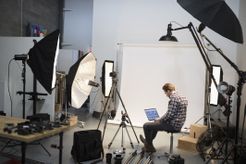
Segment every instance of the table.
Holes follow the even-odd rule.
[[[8,139],[17,141],[21,143],[22,164],[25,164],[26,153],[26,149],[27,145],[33,142],[38,141],[42,139],[48,138],[57,135],[59,135],[59,146],[57,147],[59,150],[59,164],[62,164],[62,158],[63,140],[63,133],[73,127],[75,125],[62,125],[61,127],[55,128],[51,130],[45,130],[41,133],[36,133],[28,135],[20,135],[15,132],[9,133],[3,131],[4,127],[5,127],[6,123],[12,123],[15,125],[17,125],[19,123],[27,121],[27,120],[21,118],[5,116],[0,116],[0,137]]]

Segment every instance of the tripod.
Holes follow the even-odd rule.
[[[122,99],[117,88],[117,83],[116,74],[114,73],[110,73],[113,75],[112,78],[112,86],[110,90],[109,95],[106,100],[106,103],[104,104],[104,108],[102,113],[100,117],[99,123],[97,129],[99,129],[100,125],[100,124],[108,106],[111,102],[115,94],[117,95],[121,103],[124,110],[124,117],[125,117],[122,121],[117,131],[115,136],[116,136],[121,126],[123,131],[123,126],[126,130],[129,137],[130,136],[126,127],[125,120],[126,122],[126,116],[127,116],[127,120],[129,123],[135,136],[138,143],[139,145],[139,141],[129,116],[127,114],[127,111],[124,104]],[[102,142],[103,142],[106,129],[108,118],[108,114],[107,116],[104,125],[102,137]],[[130,140],[131,144],[133,143]],[[109,147],[110,147],[112,143],[111,143]]]
[[[116,132],[111,141],[108,145],[108,148],[110,148],[112,144],[120,129],[121,127],[122,131],[121,146],[123,149],[124,150],[125,150],[124,145],[124,135],[123,131],[124,127],[126,132],[127,132],[128,137],[130,141],[131,147],[134,148],[131,138],[129,134],[129,132],[127,128],[126,122],[129,123],[128,119],[128,115],[122,111],[121,113],[122,115],[121,122]]]

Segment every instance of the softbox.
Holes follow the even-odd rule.
[[[219,97],[220,96],[221,96],[218,92],[215,84],[213,80],[211,78],[210,91],[210,105],[214,105],[216,106],[218,105]],[[223,71],[221,66],[219,65],[212,65],[212,73],[215,79],[217,86],[223,79]]]
[[[72,107],[76,108],[80,108],[89,96],[92,87],[93,86],[89,85],[89,81],[93,81],[95,79],[96,69],[96,59],[94,55],[90,52],[80,58],[75,64],[70,67],[68,74],[66,78],[67,94],[68,102]]]
[[[111,89],[112,87],[113,80],[111,74],[113,73],[114,69],[114,61],[109,60],[105,60],[102,68],[102,75],[101,79],[102,81],[102,92],[105,97],[108,97]]]
[[[56,30],[48,35],[44,38],[35,44],[30,50],[28,54],[29,56],[29,60],[28,58],[27,62],[36,78],[49,94],[51,94],[52,90],[55,86],[56,76],[56,66],[59,49],[59,30]]]

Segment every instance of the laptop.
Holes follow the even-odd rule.
[[[159,118],[159,115],[156,109],[157,108],[146,108],[148,109],[144,109],[146,115],[149,121],[153,121],[158,118]]]

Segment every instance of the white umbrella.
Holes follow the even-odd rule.
[[[81,108],[81,107],[88,97],[91,91],[92,87],[89,83],[90,81],[94,81],[96,72],[96,59],[94,55],[90,52],[91,53],[88,53],[82,57],[73,65],[71,67],[69,70],[67,77],[67,87],[68,101],[72,107],[77,108]]]

